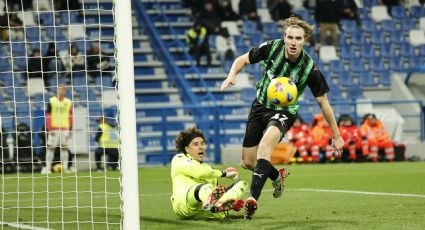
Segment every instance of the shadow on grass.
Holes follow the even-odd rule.
[[[263,229],[270,230],[286,228],[295,229],[323,229],[336,228],[340,228],[343,226],[349,227],[347,228],[350,229],[358,225],[358,221],[336,220],[337,219],[331,220],[310,220],[306,219],[308,220],[290,221],[282,221],[276,220],[272,221],[268,221],[266,227],[265,225]]]

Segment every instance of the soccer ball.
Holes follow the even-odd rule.
[[[62,170],[62,164],[58,163],[53,166],[53,171],[57,173],[60,173]]]
[[[297,95],[297,87],[295,83],[288,78],[286,77],[279,77],[272,79],[267,89],[267,97],[270,103],[277,106],[284,107],[291,105],[296,101]]]

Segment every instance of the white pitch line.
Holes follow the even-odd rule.
[[[40,230],[50,230],[47,228],[35,227],[33,226],[21,224],[17,223],[5,222],[0,221],[0,225],[8,226],[10,227],[14,227],[18,229],[23,229]]]
[[[389,196],[406,197],[425,198],[425,195],[419,194],[415,194],[397,193],[377,192],[356,191],[350,190],[343,190],[323,189],[310,189],[306,188],[304,189],[291,189],[289,190],[300,191],[318,192],[337,193],[342,193],[355,194],[368,195],[385,196]]]
[[[324,189],[315,189],[305,188],[301,188],[299,189],[284,189],[287,191],[297,191],[314,192],[335,193],[339,193],[356,194],[365,195],[386,196],[407,197],[421,198],[425,198],[425,195],[419,194],[394,193],[378,192],[357,191],[353,190],[344,190]],[[154,194],[141,194],[138,196],[143,197],[164,196],[171,196],[171,193],[156,193]],[[262,191],[265,192],[271,192],[274,190],[270,189],[266,189]]]

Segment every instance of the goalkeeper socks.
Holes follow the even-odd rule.
[[[272,166],[270,162],[264,159],[258,159],[257,162],[256,166],[253,173],[252,174],[252,178],[250,191],[250,195],[257,200],[258,200],[259,197],[261,193],[261,191],[269,175],[270,171],[270,169]]]
[[[48,148],[46,150],[46,160],[45,158],[46,164],[46,168],[47,172],[49,172],[50,174],[52,167],[52,163],[54,156],[54,151],[52,149]]]
[[[229,189],[226,192],[218,201],[218,202],[223,203],[231,199],[241,199],[243,195],[247,192],[248,188],[248,183],[244,181],[238,181]]]

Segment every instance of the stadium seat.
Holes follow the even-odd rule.
[[[408,12],[406,8],[402,5],[396,5],[391,7],[391,16],[396,19],[407,19],[412,20],[410,19],[409,19],[409,15],[406,13]]]
[[[252,21],[243,21],[242,28],[242,33],[246,35],[250,35],[249,34],[258,32],[257,27],[257,23]]]
[[[381,85],[386,86],[390,86],[391,84],[391,75],[390,71],[382,71],[380,72],[379,73],[379,80]]]
[[[372,76],[371,72],[363,72],[359,77],[359,82],[361,86],[366,87],[374,87],[379,85],[377,84],[379,83],[375,82],[373,75]]]
[[[410,30],[409,35],[409,41],[412,46],[418,46],[424,44],[425,44],[425,35],[423,30]]]
[[[403,57],[410,58],[414,59],[416,55],[415,52],[414,48],[408,43],[402,43],[400,47],[400,55]]]
[[[379,46],[385,43],[385,41],[383,33],[379,31],[376,31],[371,33],[371,44]]]
[[[380,22],[384,20],[390,20],[391,18],[387,11],[387,7],[384,5],[373,5],[371,8],[371,18],[376,22]]]
[[[425,17],[425,10],[424,6],[418,5],[414,5],[410,7],[410,15],[413,17],[411,18],[418,19],[422,17]]]
[[[343,61],[339,60],[331,60],[329,64],[330,64],[329,67],[331,72],[340,73],[344,71],[344,65]]]
[[[358,85],[349,85],[351,86],[347,86],[347,99],[355,100],[365,98],[362,88]]]
[[[354,49],[354,47],[350,45],[345,45],[347,46],[340,46],[340,55],[341,59],[345,60],[349,60],[356,57]]]
[[[387,32],[391,32],[390,33],[394,31],[395,29],[396,31],[396,25],[394,21],[395,20],[389,19],[385,20],[384,19],[381,23],[382,30]]]
[[[83,24],[72,24],[68,26],[68,36],[69,40],[84,39],[86,37],[86,33],[84,28],[85,28]]]
[[[257,8],[257,12],[261,20],[261,22],[273,22],[273,19],[272,19],[268,8],[259,8],[258,10]]]
[[[366,8],[372,8],[373,6],[380,5],[380,1],[378,0],[364,0],[363,2],[363,6]]]
[[[362,28],[363,32],[366,32],[371,33],[376,31],[377,29],[377,27],[375,21],[371,19],[367,19],[369,20],[363,20],[361,26],[361,30]]]
[[[394,43],[396,44],[400,44],[406,41],[405,36],[404,37],[403,31],[399,30],[401,31],[394,31],[390,36],[390,42],[394,44]]]
[[[419,21],[419,29],[425,32],[425,16],[424,16],[420,18]]]
[[[321,46],[319,52],[321,62],[328,63],[332,60],[337,60],[339,59],[337,55],[335,47],[333,46],[327,45],[329,46]]]
[[[405,19],[401,21],[401,27],[402,31],[409,31],[415,29],[416,29],[416,21],[411,19],[412,18],[407,18],[409,19]]]
[[[390,46],[390,47],[386,45],[382,45],[380,48],[380,56],[386,58],[390,58],[394,56],[396,56],[395,51],[395,46]]]
[[[365,44],[360,47],[360,55],[362,58],[366,58],[370,59],[374,57],[375,57],[374,49],[372,45]]]
[[[352,71],[361,72],[366,71],[366,69],[364,63],[363,64],[363,59],[359,58],[352,58],[350,61],[350,70]]]
[[[357,32],[358,30],[357,26],[356,21],[352,20],[340,20],[340,22],[341,30],[345,33],[350,33]]]
[[[344,86],[347,87],[353,84],[354,84],[353,78],[351,72],[345,71],[343,72],[341,72],[338,76],[338,82],[340,86]]]

